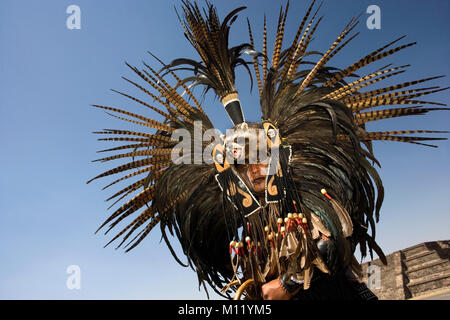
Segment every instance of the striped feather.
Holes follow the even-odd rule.
[[[174,129],[164,124],[152,119],[136,114],[121,109],[109,107],[108,106],[92,105],[94,107],[98,108],[112,111],[126,115],[133,117],[140,120],[145,121],[145,123],[137,122],[127,119],[121,118],[121,119],[146,126],[161,130],[168,132],[172,132]]]
[[[392,131],[384,131],[370,132],[371,134],[386,135],[391,135],[408,134],[427,133],[450,133],[450,131],[445,131],[427,130],[396,130]]]
[[[166,93],[165,97],[169,99],[168,95],[169,96],[173,98],[173,101],[177,101],[179,105],[190,113],[195,113],[195,109],[171,86],[167,83],[163,77],[147,64],[143,63],[159,80],[165,87],[166,89]],[[143,71],[148,75],[149,75],[145,70]],[[168,72],[171,72],[170,68]],[[179,82],[181,82],[180,78],[179,80],[178,78]]]
[[[265,83],[267,78],[268,65],[268,61],[267,42],[267,30],[266,19],[266,15],[264,15],[264,19],[263,36],[263,83]]]
[[[439,78],[443,76],[438,76],[436,77],[427,78],[419,80],[411,81],[391,86],[370,91],[363,93],[344,99],[339,99],[345,103],[351,103],[354,101],[364,100],[365,99],[374,97],[383,93],[389,92],[400,89],[410,86],[425,82]],[[440,87],[429,87],[431,88],[426,88],[414,89],[417,90],[422,90],[438,88]],[[399,93],[393,93],[393,97],[399,94]],[[448,89],[448,88],[438,90],[440,91]],[[439,92],[438,91],[434,91],[429,93]]]
[[[360,102],[366,100],[370,98],[384,99],[389,98],[399,97],[401,96],[410,98],[437,92],[438,91],[432,91],[422,92],[424,91],[439,88],[439,85],[434,87],[420,88],[416,89],[404,90],[395,92],[391,92],[382,95],[383,92],[387,92],[384,90],[380,90],[378,89],[371,92],[366,92],[347,97],[346,99],[339,100],[344,103],[349,104]],[[421,91],[421,95],[414,95]],[[446,89],[441,89],[441,91]],[[410,94],[415,94],[413,95]]]
[[[155,218],[146,226],[146,227],[144,231],[140,237],[136,240],[133,239],[134,242],[131,247],[130,247],[124,252],[128,252],[137,246],[150,232],[160,221],[160,217],[159,216]],[[129,245],[128,243],[127,246]]]
[[[185,116],[188,116],[189,114],[187,110],[178,104],[178,102],[171,96],[173,95],[168,93],[159,85],[158,84],[158,80],[154,77],[144,70],[143,72],[140,71],[136,68],[126,63],[126,65],[138,75],[155,89],[163,96],[167,99],[176,107],[179,112]],[[184,117],[185,121],[189,121],[189,119]]]
[[[332,77],[327,81],[323,83],[322,87],[329,87],[339,82],[339,81],[355,72],[357,70],[377,60],[387,56],[405,48],[404,46],[401,46],[387,52],[391,52],[392,53],[378,54],[390,46],[404,38],[405,36],[399,38],[376,50],[345,69]],[[414,43],[406,45],[409,46],[415,44]]]
[[[282,7],[280,10],[279,22],[278,23],[277,32],[272,58],[272,67],[276,70],[279,62],[281,49],[284,36],[284,32],[286,19],[289,7],[289,0],[283,13]]]
[[[138,84],[130,80],[125,77],[121,77],[125,80],[138,88],[142,91],[147,94],[162,105],[165,106],[170,113],[178,116],[187,122],[192,121],[188,118],[182,113],[176,109],[172,108],[169,103],[166,102],[162,100],[157,96],[152,93]],[[176,120],[175,121],[179,123],[179,122],[180,121]]]
[[[157,108],[152,106],[145,102],[141,100],[124,93],[121,92],[114,89],[109,89],[112,91],[130,99],[152,110],[156,112],[161,115],[167,119],[169,119],[175,122],[180,122],[179,120],[172,116],[164,112]]]
[[[101,178],[121,172],[139,167],[144,166],[150,165],[154,165],[160,163],[166,162],[170,160],[170,156],[156,156],[158,157],[147,158],[135,161],[130,162],[107,171],[87,181],[87,183],[89,183],[97,179]]]
[[[187,102],[184,99],[180,98],[180,96],[172,87],[168,88],[164,88],[164,86],[155,78],[148,72],[145,70],[142,71],[150,78],[158,84],[157,89],[163,97],[167,99],[170,103],[176,107],[178,111],[179,111],[186,116],[189,117],[190,113],[195,111],[194,110],[189,104],[183,102]]]
[[[352,88],[332,98],[338,100],[350,94],[357,92],[357,91],[366,87],[374,84],[380,81],[385,80],[389,78],[405,72],[405,70],[400,70],[402,71],[399,71],[383,75]]]
[[[117,183],[135,176],[138,175],[151,171],[151,173],[155,174],[155,175],[161,172],[163,172],[163,170],[159,170],[160,167],[164,167],[161,165],[157,165],[153,166],[149,166],[135,171],[124,176],[120,178],[115,180],[104,187],[101,189],[104,190],[108,188]]]
[[[101,153],[106,152],[116,151],[128,149],[132,149],[149,148],[153,147],[156,145],[153,143],[141,143],[137,144],[133,144],[123,145],[116,147],[105,149],[97,151],[97,153]]]
[[[294,97],[300,93],[306,88],[307,88],[311,81],[315,76],[320,68],[325,65],[330,58],[334,55],[333,51],[339,44],[353,29],[358,23],[352,19],[348,25],[343,30],[338,37],[327,51],[317,63],[314,67],[302,82],[300,86],[295,93]]]
[[[259,65],[258,60],[256,56],[253,57],[253,62],[255,73],[257,80],[259,95],[260,99],[262,99],[262,91],[263,89],[261,80],[260,75]],[[250,22],[248,18],[247,20],[249,36],[250,43],[253,48],[254,46],[254,41],[253,37]]]
[[[370,133],[363,139],[372,140],[378,140],[393,141],[411,143],[425,146],[437,148],[437,146],[435,145],[428,144],[417,142],[418,141],[426,141],[443,140],[447,140],[447,138],[440,138],[418,137],[407,137],[401,136],[379,135],[370,135]]]
[[[103,162],[120,159],[124,158],[129,157],[150,156],[167,156],[171,154],[171,153],[177,149],[173,148],[165,149],[158,148],[157,149],[143,150],[130,152],[122,154],[119,154],[102,158],[94,160],[92,161],[95,162],[99,161]]]
[[[148,143],[157,146],[166,146],[170,144],[170,142],[163,141],[159,139],[140,138],[126,137],[111,137],[109,138],[100,138],[96,140],[101,141],[112,141],[119,142],[117,141],[137,142]],[[104,132],[107,133],[109,132]]]
[[[149,207],[151,208],[147,208],[140,214],[136,218],[117,234],[103,247],[106,247],[117,239],[121,236],[128,230],[132,227],[134,228],[129,233],[116,248],[117,249],[121,246],[124,241],[140,226],[146,221],[151,218],[154,217],[155,212],[153,207]],[[124,218],[120,219],[110,227],[108,231],[112,229],[119,222],[123,219]]]
[[[355,112],[375,107],[380,106],[394,105],[415,104],[430,104],[442,106],[447,106],[441,103],[435,102],[415,100],[410,100],[406,97],[402,97],[398,98],[390,98],[382,99],[374,98],[366,100],[356,103],[347,105],[353,112]]]
[[[146,203],[151,200],[151,199],[154,194],[154,187],[152,186],[146,188],[137,195],[132,198],[129,200],[115,211],[110,217],[106,219],[104,223],[97,229],[96,233],[106,225],[118,216],[123,213],[130,209],[131,209],[135,211],[141,207]]]
[[[170,142],[171,138],[170,137],[157,134],[151,134],[143,132],[139,132],[124,130],[108,129],[104,129],[104,131],[94,132],[92,133],[97,134],[110,134],[125,135],[138,136],[145,137],[152,141],[155,140],[160,140],[166,142]],[[127,138],[114,137],[112,138],[102,138],[97,140],[103,140],[120,139],[116,141],[131,141],[129,140],[119,140],[122,139],[129,139]]]
[[[194,102],[198,110],[200,110],[206,117],[206,114],[204,110],[196,98],[191,91],[177,75],[173,72],[171,68],[170,68],[159,59],[151,53],[149,51],[149,55],[150,54],[154,57],[163,65],[165,69],[169,71],[170,74],[174,77],[178,84],[182,86],[185,91]]]
[[[293,79],[299,66],[302,61],[303,56],[311,40],[314,33],[322,20],[323,17],[320,17],[316,24],[315,24],[310,33],[309,31],[311,27],[314,22],[319,9],[317,9],[316,12],[311,19],[300,41],[296,47],[294,58],[294,63],[290,67],[288,72],[287,79],[289,80]]]
[[[424,114],[432,110],[441,110],[444,108],[423,108],[420,106],[414,106],[416,107],[411,107],[393,108],[381,110],[358,113],[354,115],[355,122],[358,126],[363,123],[385,119],[403,116]]]
[[[108,112],[104,112],[107,114],[118,119],[129,122],[135,124],[151,128],[156,129],[167,132],[169,133],[174,131],[175,129],[171,127],[161,123],[155,120],[151,120],[151,122],[141,122],[122,117],[113,114]]]
[[[126,246],[127,247],[132,243],[133,243],[131,247],[130,247],[125,251],[127,252],[131,250],[135,247],[146,237],[156,224],[160,222],[160,216],[175,206],[178,202],[182,200],[187,196],[188,192],[188,190],[186,190],[177,197],[168,203],[165,208],[164,208],[159,211],[159,215],[155,218],[147,225],[142,234],[137,240],[135,240],[137,236],[129,242]],[[126,240],[124,239],[121,244]]]
[[[346,92],[352,93],[349,90],[365,81],[369,80],[375,77],[388,73],[399,70],[403,68],[409,67],[411,65],[404,65],[406,66],[401,66],[384,70],[379,70],[366,76],[362,77],[355,81],[336,90],[328,94],[321,99],[339,99],[349,93]]]
[[[298,28],[288,52],[287,57],[287,63],[285,63],[284,68],[282,74],[282,78],[283,78],[287,75],[288,80],[289,78],[289,70],[291,70],[292,63],[294,62],[296,54],[296,50],[298,42],[298,40],[302,32],[308,18],[314,5],[316,0],[313,0],[302,20],[302,21]]]

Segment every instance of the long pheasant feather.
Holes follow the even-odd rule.
[[[370,63],[375,61],[375,57],[381,52],[390,46],[404,38],[405,36],[399,38],[374,51],[366,56],[345,69],[332,77],[331,79],[325,82],[322,86],[327,87],[331,86],[335,84],[344,78],[348,76],[357,70],[365,66]],[[395,51],[390,54],[392,54],[404,48],[401,47],[397,47]],[[407,45],[409,46],[415,44],[414,43]]]

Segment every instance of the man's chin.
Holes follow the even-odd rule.
[[[265,193],[265,183],[261,184],[263,185],[258,185],[254,186],[253,190],[255,194],[261,195]]]

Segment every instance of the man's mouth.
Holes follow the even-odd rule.
[[[252,182],[255,186],[255,184],[260,184],[261,182],[265,182],[265,177],[259,177],[257,178],[252,180]]]

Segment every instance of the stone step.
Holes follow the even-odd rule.
[[[405,268],[405,272],[407,273],[411,273],[424,268],[433,267],[436,265],[441,264],[446,264],[444,263],[450,264],[450,260],[446,259],[438,258],[440,259],[435,258],[437,259],[431,259],[421,264],[417,264],[413,265],[408,268]]]
[[[440,241],[437,241],[437,244],[443,249],[450,248],[450,240],[444,240]]]
[[[421,295],[428,291],[450,287],[450,271],[446,271],[446,272],[434,274],[422,277],[419,279],[412,280],[406,285],[410,292],[412,297],[414,297],[420,294]]]
[[[416,295],[415,297],[407,299],[410,300],[449,300],[450,298],[450,287],[446,287],[448,288],[442,288],[434,290],[427,291],[426,293]]]
[[[401,251],[406,259],[416,254],[429,250],[436,250],[440,251],[445,250],[450,248],[450,240],[443,240],[439,241],[433,242],[428,242],[420,244],[401,250]]]
[[[406,249],[401,250],[406,259],[417,254],[424,252],[429,250],[425,244],[423,243],[421,244],[410,247]]]
[[[424,251],[411,256],[410,257],[403,260],[403,262],[405,265],[407,269],[409,269],[414,266],[419,265],[421,265],[430,261],[439,260],[441,259],[439,255],[436,251],[432,250],[427,250],[429,251]]]
[[[440,273],[445,273],[446,271],[450,271],[450,261],[446,260],[431,260],[430,262],[424,263],[420,265],[416,265],[406,270],[406,276],[409,280],[413,280],[425,277],[425,276]]]

